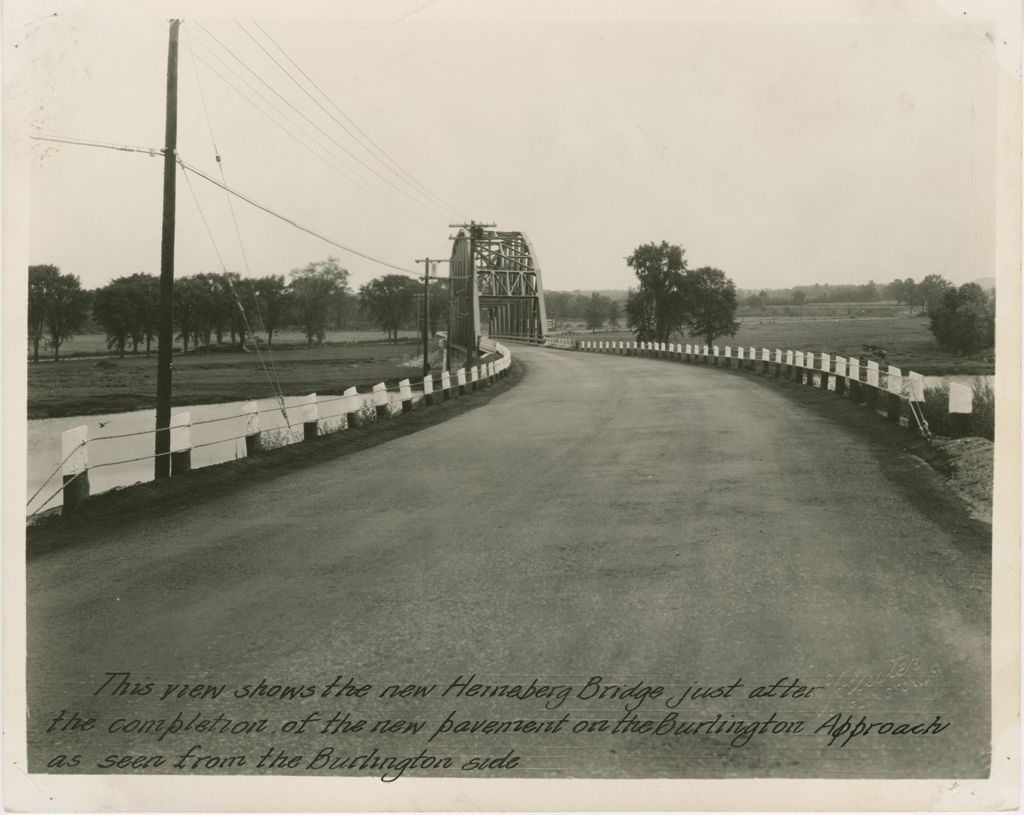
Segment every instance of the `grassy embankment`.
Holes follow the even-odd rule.
[[[155,407],[156,356],[136,356],[96,358],[69,358],[57,363],[41,363],[28,365],[28,417],[32,419],[117,412]],[[419,367],[403,367],[401,363],[416,356],[420,346],[413,340],[404,340],[395,345],[384,342],[345,342],[308,349],[304,347],[276,347],[273,351],[273,371],[285,396],[310,393],[337,394],[354,385],[364,390],[382,380],[393,386],[402,378],[414,380],[420,376]],[[271,396],[275,392],[256,353],[235,351],[174,355],[173,404],[177,406],[226,402]],[[97,338],[79,337],[77,349],[83,351]],[[264,362],[270,359],[263,351]]]

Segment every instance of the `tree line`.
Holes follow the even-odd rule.
[[[755,309],[767,306],[800,306],[814,303],[829,304],[895,302],[904,305],[920,314],[927,314],[936,307],[943,294],[951,284],[939,274],[929,274],[918,282],[911,278],[895,279],[889,283],[880,285],[871,280],[865,284],[816,284],[785,289],[761,289],[757,291],[740,291],[740,301],[744,307]]]
[[[178,277],[174,282],[173,317],[175,336],[185,351],[225,344],[240,348],[250,341],[260,341],[271,347],[276,332],[288,328],[301,330],[308,346],[323,344],[327,330],[377,326],[395,343],[400,329],[418,325],[422,299],[422,286],[406,275],[392,274],[381,276],[353,291],[349,285],[349,273],[334,257],[292,270],[287,280],[283,274],[244,279],[236,272],[200,273]],[[93,323],[105,334],[108,348],[123,356],[129,349],[136,354],[143,348],[148,357],[158,334],[159,280],[155,275],[140,273],[116,278],[104,286],[91,291],[84,290],[77,275],[61,272],[57,266],[45,264],[29,266],[28,305],[28,335],[33,361],[38,362],[41,347],[48,347],[57,361],[64,342]],[[448,311],[447,283],[437,280],[430,286],[430,331],[446,326]]]
[[[546,314],[548,318],[555,320],[580,320],[585,322],[588,328],[595,330],[607,325],[612,328],[618,328],[622,319],[622,309],[625,293],[620,299],[597,292],[582,292],[546,291],[544,295]]]

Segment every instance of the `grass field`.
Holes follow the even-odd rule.
[[[155,407],[156,354],[147,359],[143,356],[96,359],[67,359],[57,363],[41,363],[28,365],[28,419],[107,413]],[[393,386],[402,378],[414,379],[422,374],[419,367],[402,367],[402,363],[418,355],[420,345],[409,339],[395,344],[353,341],[348,334],[345,342],[314,348],[274,349],[272,366],[285,396],[309,393],[339,393],[351,386],[370,386],[382,380]],[[173,362],[173,405],[178,406],[224,402],[271,396],[275,393],[256,353],[215,352],[202,354],[175,355]]]
[[[844,356],[864,354],[870,359],[883,359],[906,370],[911,369],[922,375],[994,374],[994,364],[983,360],[963,358],[942,350],[928,331],[928,317],[819,318],[747,317],[741,320],[741,327],[734,338],[719,338],[716,342],[721,346],[762,348],[800,351],[823,352]],[[593,334],[584,330],[573,332],[574,337],[584,338],[625,340],[635,338],[628,330],[602,331]],[[672,341],[685,343],[695,341],[690,337],[675,336]],[[866,352],[865,345],[883,349],[885,354]]]
[[[105,336],[100,333],[91,333],[72,337],[61,346],[61,358],[80,356],[107,355],[117,357],[116,353],[108,349]],[[325,342],[329,344],[350,343],[382,342],[386,341],[385,335],[380,330],[355,330],[347,331],[333,330],[326,333]],[[299,331],[289,330],[275,332],[273,343],[273,347],[282,349],[296,346],[306,347],[305,336]],[[399,338],[416,338],[417,332],[413,330],[399,330]],[[51,357],[45,348],[40,347],[40,362]],[[181,345],[179,340],[176,346],[176,352],[181,351]],[[157,347],[154,341],[153,354]],[[265,339],[264,335],[260,333],[260,338]],[[141,347],[144,352],[144,343]],[[31,359],[31,347],[29,353]]]

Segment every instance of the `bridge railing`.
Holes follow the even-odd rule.
[[[923,409],[925,398],[925,380],[923,375],[887,363],[884,369],[876,361],[864,361],[859,358],[812,352],[748,347],[663,343],[629,340],[583,340],[560,338],[549,340],[548,345],[586,352],[670,360],[754,372],[764,377],[783,378],[808,386],[830,391],[877,411],[884,410],[887,419],[893,423],[915,427],[926,436],[930,433]],[[950,382],[948,400],[949,425],[953,436],[965,436],[970,432],[974,395],[971,386]]]
[[[498,358],[452,371],[438,371],[416,379],[403,379],[391,387],[382,382],[361,391],[351,386],[339,394],[271,397],[263,400],[224,404],[224,414],[193,421],[191,410],[180,410],[170,418],[171,443],[169,455],[171,477],[203,467],[253,455],[266,450],[310,440],[407,413],[421,405],[426,406],[484,388],[507,376],[513,359],[509,348],[493,339],[480,345],[481,353]],[[102,425],[101,435],[90,435],[88,424],[72,428],[61,434],[60,462],[35,488],[25,510],[30,518],[47,509],[61,506],[64,514],[72,511],[90,496],[90,473],[96,493],[150,478],[139,478],[139,469],[154,460],[154,428],[135,431],[114,421]]]

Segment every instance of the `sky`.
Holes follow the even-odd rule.
[[[179,80],[178,157],[261,204],[350,248],[416,274],[415,258],[449,256],[451,224],[472,219],[527,233],[534,244],[546,289],[625,289],[635,281],[624,259],[640,243],[665,240],[683,245],[689,265],[719,267],[742,288],[774,288],[813,283],[862,283],[938,273],[958,283],[995,275],[997,75],[1007,47],[1005,32],[984,21],[984,3],[970,13],[932,2],[601,2],[482,0],[391,0],[326,4],[61,2],[46,5],[8,4],[5,28],[24,59],[13,83],[28,134],[158,148],[163,145],[168,16],[182,16]],[[55,263],[91,288],[136,271],[159,273],[162,161],[148,154],[33,141],[27,149],[30,263]],[[334,254],[349,271],[353,287],[395,270],[342,250],[236,199],[201,178],[178,170],[176,275],[228,269],[250,276],[281,274]]]

